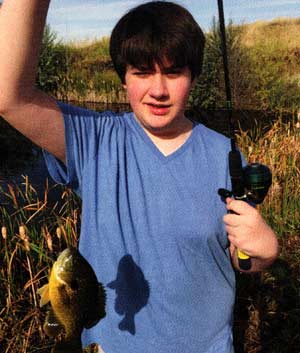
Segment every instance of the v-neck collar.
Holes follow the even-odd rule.
[[[130,118],[130,125],[135,129],[155,155],[163,162],[168,162],[184,152],[189,146],[193,140],[194,138],[195,132],[195,128],[197,124],[196,122],[192,121],[193,124],[191,133],[184,143],[173,152],[171,154],[165,155],[164,155],[148,135],[141,125],[138,121],[134,113],[133,112],[129,114]]]

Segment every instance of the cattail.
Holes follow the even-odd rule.
[[[25,226],[21,225],[20,227],[19,225],[19,235],[22,240],[23,240],[24,242],[27,237],[26,233],[26,229]]]
[[[58,239],[61,239],[62,231],[60,227],[57,227],[56,230],[56,235]]]
[[[50,233],[47,233],[46,238],[47,245],[50,252],[54,251],[53,250],[53,247],[52,238]]]
[[[7,240],[7,228],[4,226],[2,226],[1,231],[2,238],[5,240],[6,238]]]
[[[24,225],[20,225],[22,226],[19,226],[19,235],[22,240],[23,240],[25,248],[28,251],[30,251],[30,243],[29,238],[27,234],[26,227]]]
[[[26,250],[29,251],[30,251],[30,244],[29,239],[27,236],[26,239],[24,241],[24,245]]]
[[[47,227],[45,227],[44,231],[44,235],[46,239],[47,246],[50,252],[54,251],[53,250],[53,244],[51,234],[49,232]]]
[[[53,246],[51,234],[48,232],[48,228],[47,230],[46,235],[46,240],[49,251],[52,252],[53,250]]]

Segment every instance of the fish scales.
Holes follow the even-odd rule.
[[[44,331],[48,336],[56,338],[56,342],[51,353],[82,353],[81,335],[83,328],[91,328],[107,315],[105,311],[106,296],[104,288],[102,284],[98,282],[97,278],[92,268],[85,258],[74,248],[66,248],[58,257],[52,267],[48,283],[37,291],[41,298],[40,305],[42,306],[50,302],[51,307],[47,314],[44,326]]]

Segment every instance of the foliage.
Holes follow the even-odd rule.
[[[226,28],[226,40],[233,109],[259,109],[266,110],[295,109],[299,104],[300,95],[299,86],[299,79],[300,51],[298,47],[287,49],[281,40],[279,43],[274,35],[265,40],[256,40],[250,37],[250,25],[236,26],[231,21]],[[203,70],[191,95],[190,104],[193,109],[212,109],[221,108],[226,106],[224,75],[219,28],[219,25],[214,18],[210,31],[206,35],[206,44],[204,56]],[[268,29],[269,34],[273,32],[272,21],[269,26],[265,25],[264,29]],[[284,25],[280,32],[284,33]],[[265,33],[263,38],[267,37]]]
[[[222,55],[220,30],[219,29],[219,24],[214,18],[211,29],[206,35],[206,45],[204,54],[203,71],[199,78],[195,88],[191,94],[190,103],[193,108],[209,109],[224,108],[226,101],[224,75],[224,69]],[[226,28],[226,42],[232,99],[232,104],[235,109],[245,108],[256,101],[255,91],[253,88],[253,74],[250,70],[251,64],[251,58],[248,49],[242,45],[241,38],[242,32],[240,27],[233,25],[232,20]]]
[[[189,98],[189,102],[192,109],[198,108],[209,109],[214,109],[218,107],[220,101],[224,103],[224,89],[219,90],[223,82],[222,75],[223,70],[222,61],[222,55],[221,51],[219,30],[218,30],[216,21],[214,18],[211,31],[206,36],[206,42],[204,54],[202,72],[197,80],[195,87],[191,93]]]
[[[57,95],[64,85],[64,81],[67,76],[68,70],[68,64],[67,59],[68,57],[67,48],[63,45],[57,41],[57,37],[56,33],[52,31],[48,24],[45,28],[41,47],[37,78],[37,86],[43,90],[44,92],[54,94],[52,95]]]

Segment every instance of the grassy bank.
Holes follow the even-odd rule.
[[[269,131],[263,134],[259,131],[240,132],[238,136],[239,145],[248,161],[258,161],[268,165],[273,173],[273,183],[267,198],[261,207],[266,218],[277,232],[281,246],[281,256],[269,270],[257,275],[237,275],[238,283],[237,300],[235,316],[235,344],[237,353],[295,353],[300,351],[300,306],[299,299],[300,283],[299,279],[300,257],[300,145],[300,129],[295,121],[284,123],[279,119]],[[80,223],[81,201],[68,189],[61,188],[61,200],[54,204],[48,201],[52,191],[46,184],[43,198],[38,197],[29,180],[25,178],[23,187],[14,187],[10,186],[5,196],[9,206],[1,206],[0,215],[1,232],[0,241],[0,353],[32,353],[37,352],[48,353],[53,342],[44,335],[42,326],[46,311],[39,308],[36,290],[46,282],[49,269],[60,251],[68,245],[77,245]]]

